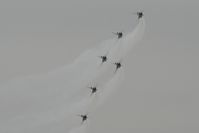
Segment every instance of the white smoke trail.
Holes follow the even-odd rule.
[[[44,75],[30,76],[32,77],[16,79],[0,86],[0,132],[3,133],[51,133],[55,132],[64,133],[73,128],[72,132],[78,132],[82,131],[85,132],[86,126],[78,127],[82,120],[77,118],[77,114],[82,114],[89,113],[97,107],[102,104],[114,89],[116,84],[121,80],[123,68],[114,75],[115,67],[112,63],[120,61],[127,53],[141,38],[144,31],[145,25],[144,19],[140,19],[140,22],[133,32],[122,38],[109,40],[96,47],[85,52],[70,65]],[[90,96],[88,85],[93,82],[99,84],[99,94]],[[102,65],[99,56],[106,55],[107,53],[108,61]]]

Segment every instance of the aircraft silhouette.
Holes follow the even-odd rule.
[[[91,89],[91,95],[96,93],[97,91],[97,87],[96,86],[94,87],[90,86],[92,87],[88,87]]]
[[[80,116],[82,119],[82,125],[88,118],[88,114],[84,114],[86,115],[77,115]]]
[[[105,61],[106,63],[108,59],[107,56],[108,52],[107,54],[102,56],[98,56],[101,60],[101,64],[105,63]]]
[[[142,11],[138,12],[136,12],[136,14],[138,17],[138,19],[142,18],[144,15]]]
[[[118,36],[118,40],[119,39],[123,37],[123,33],[121,32],[115,32],[117,33],[112,33]]]
[[[118,68],[119,70],[122,66],[121,62],[115,62],[114,64],[116,67],[115,74],[118,70]]]

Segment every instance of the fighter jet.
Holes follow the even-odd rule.
[[[106,54],[102,56],[98,56],[101,60],[101,65],[106,62],[107,62],[108,59],[107,54],[108,56],[108,51]]]
[[[107,61],[107,56],[105,55],[103,56],[99,56],[100,59],[101,57],[102,63],[102,64]]]
[[[115,32],[117,33],[112,33],[118,36],[118,40],[119,39],[123,37],[123,33],[121,32]]]
[[[121,62],[117,62],[113,64],[116,66],[115,74],[118,70],[118,68],[119,70],[122,66]]]
[[[92,87],[93,86],[89,87],[91,90],[91,95],[96,93],[97,91],[97,87],[96,86]]]
[[[86,114],[84,115],[77,115],[80,116],[82,119],[82,124],[88,119],[88,115]]]
[[[142,18],[144,15],[142,11],[134,13],[138,16],[138,19]]]

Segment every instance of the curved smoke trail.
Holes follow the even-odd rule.
[[[73,133],[86,132],[87,128],[89,124],[85,124],[81,125],[81,119],[76,114],[85,114],[95,110],[100,105],[105,101],[116,87],[118,82],[122,80],[123,70],[121,69],[115,73],[115,67],[113,63],[123,60],[126,55],[133,46],[142,38],[145,27],[145,22],[144,18],[141,18],[134,31],[120,39],[114,39],[106,41],[96,47],[86,51],[70,65],[64,67],[44,75],[39,75],[16,79],[6,83],[0,87],[0,132],[3,133],[56,133],[54,132],[64,133],[70,130]],[[99,85],[99,93],[92,95],[87,87],[93,83]],[[107,54],[108,61],[102,64],[99,56],[102,56]]]

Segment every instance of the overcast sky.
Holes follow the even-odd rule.
[[[132,13],[138,10],[144,10],[147,27],[145,36],[141,44],[136,46],[125,62],[126,79],[122,86],[106,104],[96,112],[92,120],[92,132],[97,133],[107,132],[118,133],[122,132],[151,133],[177,133],[198,132],[199,118],[198,114],[199,110],[198,102],[199,88],[199,61],[198,63],[199,51],[198,40],[199,30],[198,26],[199,22],[199,11],[198,7],[199,3],[195,0],[97,0],[83,0],[79,1],[71,0],[36,0],[32,1],[22,0],[0,0],[0,7],[0,83],[18,76],[41,73],[45,73],[69,63],[82,52],[86,49],[95,45],[109,38],[113,38],[112,32],[119,31],[127,32],[133,29],[137,23],[136,17]]]

